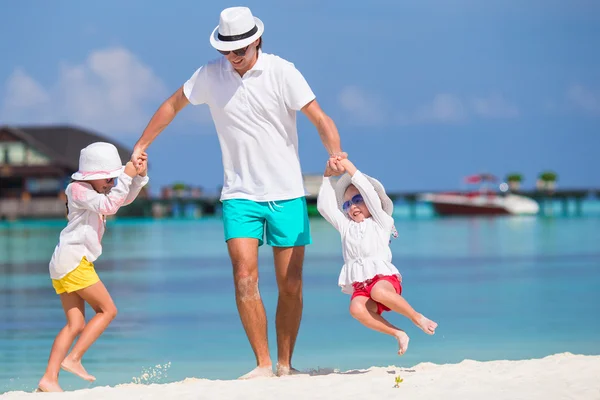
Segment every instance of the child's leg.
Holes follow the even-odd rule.
[[[400,295],[396,291],[392,284],[389,281],[381,280],[374,284],[371,293],[371,297],[376,301],[384,305],[394,311],[403,315],[411,320],[416,325],[426,333],[432,335],[434,334],[438,324],[428,319],[421,314],[415,311],[405,299]]]
[[[92,307],[96,311],[96,315],[88,322],[75,345],[69,354],[63,361],[61,365],[63,369],[75,374],[85,380],[94,381],[95,377],[87,373],[81,363],[81,359],[91,345],[103,332],[109,324],[115,317],[118,312],[110,295],[102,282],[98,282],[86,288],[77,291],[76,293]]]
[[[61,363],[64,359],[75,338],[83,331],[85,324],[85,307],[83,299],[75,293],[61,293],[60,297],[65,314],[67,319],[67,323],[57,335],[52,347],[46,371],[44,375],[39,382],[38,387],[41,391],[48,392],[63,391],[58,382],[58,377]]]
[[[377,306],[374,301],[367,297],[362,296],[358,296],[351,301],[350,308],[350,312],[352,316],[368,328],[393,336],[398,340],[399,347],[398,354],[400,355],[404,354],[408,347],[409,339],[407,334],[384,319],[381,315],[377,313]]]

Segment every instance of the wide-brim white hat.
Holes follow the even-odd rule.
[[[125,167],[123,165],[118,169],[113,171],[101,172],[86,174],[78,171],[70,176],[74,180],[89,180],[104,179],[117,178],[123,172]]]
[[[112,144],[104,142],[96,142],[89,145],[80,151],[79,166],[79,170],[70,176],[74,180],[91,180],[116,178],[123,172],[124,168],[116,147]]]
[[[264,29],[264,23],[258,18],[253,16],[249,8],[245,7],[233,7],[225,9],[221,12],[219,25],[212,31],[210,38],[211,45],[218,50],[225,51],[230,51],[246,47],[247,46],[262,36]]]
[[[391,216],[393,215],[393,203],[389,196],[387,195],[383,186],[378,180],[367,175],[363,173],[363,174],[369,181],[373,186],[381,201],[384,212]],[[338,179],[338,180],[335,186],[335,193],[337,202],[339,209],[343,211],[344,195],[348,186],[353,183],[351,181],[351,177],[347,172]]]

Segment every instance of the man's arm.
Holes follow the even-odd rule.
[[[313,124],[316,128],[319,134],[324,146],[328,152],[330,159],[329,166],[335,171],[339,173],[344,172],[340,167],[333,162],[333,158],[346,158],[347,154],[342,151],[341,146],[341,140],[336,126],[334,122],[322,109],[316,100],[313,100],[304,106],[301,110]]]
[[[134,165],[138,166],[138,158],[150,145],[155,139],[173,120],[178,113],[186,106],[190,103],[184,93],[182,86],[159,107],[149,122],[142,135],[135,145],[131,159]]]
[[[316,128],[324,145],[330,156],[332,156],[337,153],[342,153],[340,137],[336,126],[332,119],[324,113],[316,99],[311,101],[301,109],[301,110],[313,124]]]

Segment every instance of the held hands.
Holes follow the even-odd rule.
[[[147,161],[148,157],[147,153],[139,150],[134,150],[132,155],[131,160],[128,164],[131,163],[135,170],[135,174],[143,177],[147,175]]]
[[[143,160],[147,160],[147,153],[142,150],[138,148],[134,148],[134,150],[131,156],[130,160],[136,169],[137,171],[140,167],[141,169],[141,164]]]
[[[347,153],[343,152],[332,153],[326,164],[326,168],[324,174],[325,177],[341,175],[347,171],[343,164],[342,160],[347,160]]]
[[[137,167],[136,165],[136,171],[139,176],[144,177],[147,175],[147,155],[146,153],[142,153],[142,154],[138,160],[139,162]]]

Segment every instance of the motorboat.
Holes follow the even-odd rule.
[[[514,194],[508,191],[508,185],[505,183],[501,183],[496,190],[490,188],[491,183],[495,184],[498,181],[496,177],[490,174],[478,174],[465,177],[465,182],[469,184],[480,184],[477,190],[434,193],[427,193],[420,196],[423,201],[431,203],[434,210],[438,215],[448,216],[449,215],[536,215],[540,208],[538,203],[533,199],[526,196]]]

